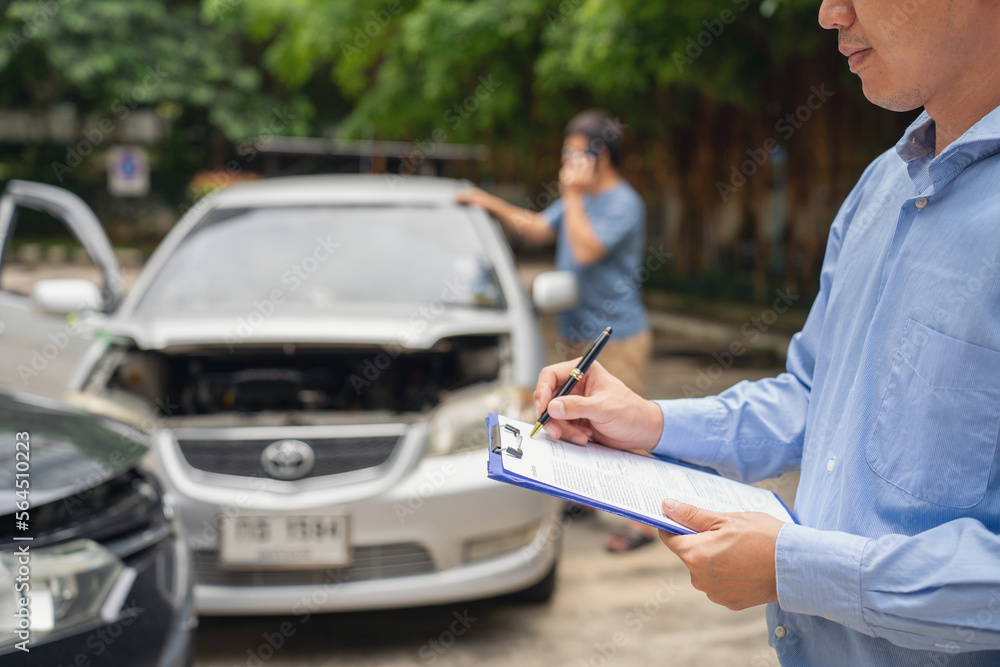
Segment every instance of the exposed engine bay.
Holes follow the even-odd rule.
[[[367,346],[273,345],[219,346],[147,351],[124,347],[104,358],[88,382],[88,390],[140,398],[163,417],[227,414],[237,415],[270,411],[319,412],[366,412],[419,413],[435,407],[446,393],[502,378],[509,359],[508,337],[504,335],[470,335],[441,339],[430,350],[413,350],[392,346]]]

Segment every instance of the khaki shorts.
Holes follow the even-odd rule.
[[[618,340],[612,339],[604,347],[597,359],[606,369],[618,378],[635,393],[644,396],[646,383],[645,374],[650,362],[652,349],[652,332],[648,329],[630,338]],[[592,343],[570,343],[561,339],[557,345],[557,350],[562,360],[570,360],[582,356]]]

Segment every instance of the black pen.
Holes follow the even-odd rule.
[[[597,338],[582,358],[581,362],[570,373],[570,377],[553,399],[561,397],[569,393],[582,378],[609,339],[613,328],[609,326],[600,333]],[[533,437],[550,419],[547,408],[534,425],[529,437]]]

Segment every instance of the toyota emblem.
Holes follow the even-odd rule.
[[[305,477],[313,468],[315,460],[313,449],[307,443],[297,440],[281,440],[268,445],[263,451],[261,457],[261,462],[265,472],[274,478],[284,480],[296,480]]]

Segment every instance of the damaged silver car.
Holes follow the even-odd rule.
[[[454,191],[469,184],[435,177],[319,176],[264,180],[230,187],[206,198],[184,216],[157,249],[127,297],[112,287],[117,269],[103,239],[91,241],[107,279],[105,286],[38,283],[23,318],[69,311],[86,302],[108,311],[107,318],[88,318],[95,335],[66,384],[72,402],[140,424],[152,433],[154,465],[174,499],[192,550],[199,614],[307,613],[437,604],[520,592],[526,599],[545,600],[552,594],[561,536],[556,499],[487,480],[485,416],[492,411],[515,415],[530,412],[530,391],[545,360],[535,312],[565,309],[575,300],[575,285],[565,274],[542,274],[530,300],[520,286],[510,249],[496,222],[480,210],[453,204]],[[7,211],[44,202],[56,188],[14,182],[5,197]],[[93,215],[63,211],[76,234],[95,234]]]

